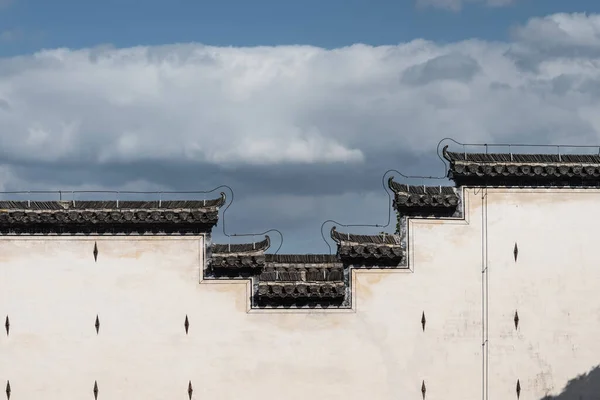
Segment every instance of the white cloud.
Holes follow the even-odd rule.
[[[568,14],[560,13],[541,18],[534,18],[528,21],[526,25],[514,28],[513,35],[519,46],[519,50],[526,54],[537,55],[542,54],[546,57],[567,57],[574,58],[600,56],[600,15],[596,14],[588,15],[581,13]]]
[[[264,208],[271,211],[270,221],[287,221],[280,199],[288,195],[314,200],[329,194],[379,190],[381,172],[394,167],[413,174],[442,171],[422,170],[418,160],[437,162],[434,151],[439,139],[449,136],[464,142],[511,142],[599,144],[600,122],[595,111],[600,108],[600,15],[559,14],[533,20],[515,29],[511,43],[472,40],[446,44],[417,40],[399,45],[375,47],[358,45],[330,50],[307,46],[223,48],[191,44],[117,49],[106,47],[79,50],[55,49],[20,57],[0,59],[0,185],[4,188],[76,187],[119,188],[123,187],[206,188],[214,183],[231,182],[251,206],[239,213],[246,215],[247,228],[229,228],[246,231],[265,222]],[[316,228],[329,216],[317,210],[302,221]],[[342,203],[339,213],[351,216],[347,222],[366,221],[349,205]],[[259,193],[270,199],[254,210],[251,199]],[[339,204],[320,207],[331,210]]]
[[[154,48],[63,50],[44,51],[31,56],[0,60],[0,97],[10,110],[0,114],[0,126],[13,134],[0,137],[4,151],[48,161],[77,157],[83,149],[91,157],[90,162],[128,161],[138,159],[177,160],[183,159],[213,163],[248,163],[252,164],[332,162],[359,162],[363,160],[362,152],[346,142],[344,137],[333,137],[299,116],[311,104],[304,104],[310,96],[326,94],[336,84],[328,81],[328,69],[337,62],[324,50],[306,47],[237,49],[207,47],[199,45],[174,45]],[[360,68],[352,65],[338,84],[344,86]],[[313,76],[315,63],[323,63],[321,77]],[[314,104],[328,105],[332,100],[316,98]]]
[[[467,41],[444,45],[418,40],[396,46],[373,47],[361,45],[329,50],[307,46],[221,48],[192,44],[116,49],[108,47],[78,50],[60,49],[43,51],[30,56],[0,59],[0,151],[22,161],[51,162],[82,160],[97,164],[138,161],[209,163],[217,165],[257,165],[331,163],[372,163],[380,151],[430,151],[441,137],[452,136],[468,140],[486,141],[512,139],[523,133],[543,133],[547,139],[560,138],[563,133],[577,131],[585,135],[596,135],[595,123],[577,110],[596,106],[598,96],[581,93],[599,78],[593,55],[554,58],[539,51],[541,42],[551,46],[584,45],[591,49],[597,42],[598,16],[558,15],[531,22],[515,31],[515,43]],[[520,67],[519,62],[531,56],[542,69],[534,73]],[[553,28],[555,35],[545,35]]]
[[[457,11],[461,10],[464,5],[468,3],[481,3],[487,6],[492,7],[500,7],[507,6],[512,4],[517,0],[416,0],[416,5],[419,7],[431,7],[444,9],[453,11]]]

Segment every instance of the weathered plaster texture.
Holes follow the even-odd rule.
[[[249,310],[250,283],[243,281],[202,281],[204,245],[203,237],[0,237],[0,319],[10,316],[10,335],[0,331],[0,386],[11,381],[11,400],[93,399],[94,380],[98,382],[99,399],[188,399],[188,381],[192,381],[194,399],[225,400],[279,398],[290,400],[323,399],[365,400],[422,399],[421,387],[424,380],[427,400],[488,399],[516,399],[515,384],[520,379],[522,400],[538,400],[561,392],[568,380],[587,372],[600,362],[600,270],[597,259],[596,228],[600,219],[600,191],[584,189],[464,189],[465,220],[411,219],[408,225],[408,270],[352,270],[353,310]],[[521,318],[517,329],[514,324],[515,310]],[[520,251],[515,262],[513,251],[516,242]],[[94,325],[97,314],[101,325],[97,334]],[[93,256],[94,241],[98,248],[97,262]],[[190,323],[187,335],[184,326],[186,314]],[[424,331],[421,322],[424,313],[426,322]]]
[[[568,381],[590,371],[600,363],[600,265],[598,261],[598,228],[600,220],[600,191],[595,189],[528,189],[513,190],[489,189],[487,210],[489,285],[488,293],[489,369],[489,391],[496,398],[510,398],[515,392],[516,380],[520,380],[523,400],[538,400],[547,395],[556,396],[562,392]],[[598,388],[592,398],[588,392],[559,397],[565,400],[593,399],[600,396],[600,382],[590,383]],[[518,328],[513,324],[516,310],[519,316]],[[513,252],[516,243],[519,250],[516,262]]]

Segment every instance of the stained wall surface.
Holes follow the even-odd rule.
[[[521,387],[521,400],[545,399],[572,400],[600,398],[600,383],[597,367],[600,362],[600,281],[598,228],[600,223],[600,191],[593,189],[517,189],[513,190],[489,189],[487,200],[488,281],[486,299],[486,315],[489,339],[489,354],[488,391],[496,398],[512,398],[518,379]],[[515,313],[519,318],[515,328]],[[515,258],[515,244],[518,251]]]
[[[465,189],[465,220],[409,220],[409,269],[402,271],[353,270],[353,310],[249,310],[249,284],[243,281],[203,281],[204,241],[202,237],[8,237],[0,238],[0,319],[10,318],[10,333],[0,332],[0,382],[11,381],[11,400],[93,398],[94,381],[98,386],[98,399],[188,399],[188,382],[192,383],[194,399],[329,399],[362,400],[423,399],[423,385],[427,399],[516,399],[517,379],[521,387],[520,400],[537,400],[562,393],[569,380],[594,368],[600,356],[600,273],[596,252],[596,228],[600,219],[600,190]],[[190,324],[187,334],[184,325],[186,315]],[[97,260],[92,256],[95,243],[98,250]],[[515,312],[520,320],[515,328]]]

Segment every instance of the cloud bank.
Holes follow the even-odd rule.
[[[600,15],[560,14],[533,19],[514,30],[511,43],[472,40],[441,45],[421,39],[391,47],[358,45],[330,50],[307,46],[228,48],[189,44],[134,48],[52,49],[25,56],[0,59],[0,190],[61,189],[200,190],[227,183],[236,190],[236,204],[227,212],[228,231],[259,231],[274,227],[283,230],[287,238],[283,251],[327,251],[319,232],[320,223],[329,217],[345,223],[385,223],[388,217],[387,198],[381,188],[381,174],[392,167],[409,174],[442,174],[442,166],[434,152],[439,139],[450,136],[462,142],[515,142],[597,144],[600,131]]]

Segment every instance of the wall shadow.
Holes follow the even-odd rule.
[[[546,396],[539,400],[600,400],[600,365],[598,365],[589,372],[578,376],[570,380],[567,384],[563,392],[556,396]]]

